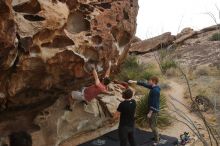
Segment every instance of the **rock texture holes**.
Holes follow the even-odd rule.
[[[98,25],[98,21],[96,19],[92,19],[94,20],[92,21],[94,26],[97,26]]]
[[[111,4],[109,3],[100,3],[102,4],[98,4],[96,5],[105,9],[111,9]]]
[[[41,41],[48,40],[46,39],[51,38],[52,35],[53,37],[54,32],[51,30],[46,28],[40,31],[36,34],[34,35],[33,39],[39,39]]]
[[[16,28],[15,21],[11,19],[12,20],[9,20],[6,22],[4,28],[5,26],[5,30],[7,30],[7,34],[13,34],[14,36],[16,35],[12,33],[16,31]]]
[[[39,2],[36,0],[29,0],[31,1],[21,4],[17,5],[13,7],[14,11],[19,12],[33,14],[35,14],[41,11],[41,7]]]
[[[123,9],[124,19],[126,20],[130,19],[129,18],[128,12],[124,10]]]
[[[67,30],[70,32],[75,33],[79,33],[83,31],[89,31],[90,29],[90,22],[84,18],[86,18],[87,17],[80,12],[78,10],[77,12],[71,13],[69,16],[67,23]]]
[[[66,2],[67,5],[71,11],[72,10],[78,7],[79,4],[77,0],[62,0],[62,2]],[[61,1],[61,0],[60,0]]]
[[[1,135],[5,136],[9,133],[23,129],[33,132],[33,143],[44,146],[52,146],[66,143],[66,139],[84,132],[84,128],[75,131],[80,123],[85,122],[73,118],[70,123],[66,123],[66,119],[70,117],[62,118],[64,113],[62,109],[66,104],[62,97],[66,95],[71,90],[77,90],[84,86],[90,85],[90,73],[84,69],[85,61],[92,60],[97,64],[99,74],[102,75],[104,70],[107,66],[106,62],[110,61],[114,62],[118,59],[123,60],[124,47],[118,47],[119,41],[121,45],[128,39],[122,39],[125,31],[133,35],[135,30],[136,25],[135,21],[138,7],[133,8],[130,14],[130,0],[121,0],[117,5],[118,0],[19,0],[0,0],[0,71],[0,89],[6,96],[7,105],[1,113],[0,131]],[[101,127],[109,117],[103,117],[104,119],[100,121],[98,116],[94,118],[94,114],[89,114],[84,111],[77,105],[77,110],[87,118],[89,116],[87,131]],[[125,21],[123,11],[124,9],[128,12],[130,19]],[[115,34],[116,42],[110,32],[114,27],[118,29]],[[97,110],[103,115],[108,113],[103,113],[99,104]],[[118,14],[118,22],[115,21]],[[57,105],[61,109],[56,109]],[[110,109],[112,113],[115,109]],[[14,119],[13,123],[9,119]],[[35,124],[39,126],[37,130]],[[135,0],[133,4],[137,5]],[[115,66],[114,70],[118,69]],[[51,137],[47,138],[48,134]]]
[[[52,40],[54,41],[42,44],[42,47],[57,48],[63,48],[67,46],[71,46],[75,44],[74,43],[72,40],[65,36],[57,36]]]
[[[102,43],[102,38],[98,35],[92,37],[92,42],[98,45]]]
[[[131,37],[130,33],[129,33],[125,31],[123,32],[122,32],[119,38],[119,46],[123,46],[127,44],[128,42],[129,44],[129,42],[131,38]]]
[[[40,47],[36,45],[32,47],[31,46],[30,51],[32,53],[40,53],[41,51]]]
[[[10,12],[10,10],[8,6],[7,7],[6,3],[2,2],[0,2],[0,14],[3,15],[1,14],[6,14]]]
[[[84,4],[81,4],[79,8],[79,10],[87,14],[88,14],[94,11],[94,8],[92,6]]]
[[[44,21],[45,19],[45,18],[38,15],[25,15],[23,16],[26,20],[33,21]]]
[[[91,36],[91,33],[88,33],[84,36]]]
[[[18,48],[22,49],[24,52],[28,52],[30,47],[32,46],[33,42],[32,38],[30,37],[24,37],[26,38],[22,38],[19,40],[18,47]]]
[[[117,41],[117,33],[120,31],[115,27],[113,28],[112,28],[111,32],[115,40]]]
[[[107,23],[107,27],[110,28],[113,26],[109,23]]]
[[[111,32],[116,41],[120,43],[119,44],[120,47],[126,45],[128,42],[129,44],[129,42],[131,38],[131,34],[126,31],[121,31],[117,28],[114,27]]]

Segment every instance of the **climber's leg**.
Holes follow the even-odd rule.
[[[85,100],[84,97],[83,93],[79,91],[73,91],[72,90],[71,95],[72,100],[83,101]]]
[[[81,101],[79,102],[84,101],[84,96],[82,92],[78,91],[72,91],[70,95],[67,97],[67,102],[68,100],[67,105],[65,108],[65,110],[72,111],[71,106],[72,105],[73,105],[75,101]]]

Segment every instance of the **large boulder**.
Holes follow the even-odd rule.
[[[187,27],[188,28],[184,28],[181,32],[177,34],[176,39],[174,42],[176,44],[180,44],[184,42],[184,41],[193,37],[197,34],[197,31],[195,31],[191,28]]]
[[[193,28],[187,27],[183,29],[182,28],[181,32],[176,35],[176,39],[178,39],[183,36],[191,33],[195,30],[191,29]]]
[[[165,33],[161,35],[145,40],[141,41],[131,44],[130,51],[130,52],[137,53],[146,53],[157,50],[158,49],[168,46],[174,42],[175,38],[170,32],[166,32],[168,33]]]
[[[174,58],[179,62],[187,66],[190,66],[191,69],[201,66],[209,66],[218,68],[219,64],[219,59],[220,51],[219,46],[220,48],[220,41],[213,41],[211,40],[212,36],[220,32],[219,31],[218,29],[215,29],[219,27],[219,25],[215,25],[215,26],[208,27],[203,29],[199,31],[195,31],[191,29],[187,28],[188,29],[183,29],[183,31],[177,35],[179,37],[173,42],[177,43],[175,51],[171,54],[173,58]]]
[[[93,81],[90,74],[84,70],[85,61],[92,60],[97,63],[98,71],[100,75],[105,71],[109,61],[115,64],[118,60],[122,61],[128,51],[129,47],[127,47],[134,36],[136,28],[136,19],[138,8],[137,0],[126,0],[122,1],[108,0],[0,0],[0,96],[0,108],[1,112],[0,123],[0,136],[5,136],[14,131],[21,130],[36,131],[43,127],[32,123],[40,112],[65,96],[72,90],[78,90],[84,86],[88,86]],[[80,120],[75,112],[75,120]],[[117,66],[113,66],[113,70],[117,68]],[[54,112],[58,116],[60,112]]]
[[[75,102],[72,106],[73,112],[65,111],[63,109],[65,106],[65,99],[63,98],[58,99],[54,104],[41,112],[35,119],[35,123],[42,128],[33,135],[33,139],[42,139],[40,140],[34,142],[34,146],[52,146],[59,145],[65,146],[67,142],[72,146],[73,142],[78,143],[75,137],[83,133],[97,130],[102,127],[108,126],[109,122],[114,122],[111,118],[114,114],[121,100],[123,100],[121,94],[122,90],[115,84],[111,84],[111,90],[113,94],[107,96],[103,94],[98,97],[87,104],[80,102]],[[86,141],[81,141],[84,142]]]

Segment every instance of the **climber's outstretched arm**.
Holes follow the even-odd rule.
[[[108,69],[107,69],[104,77],[109,77],[111,72],[111,61],[109,61],[109,64]]]
[[[97,72],[95,68],[93,68],[92,73],[95,80],[95,85],[99,85],[100,83],[100,82]]]

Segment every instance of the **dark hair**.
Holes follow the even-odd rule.
[[[108,85],[111,81],[109,77],[105,77],[104,79],[103,77],[103,83],[104,85]]]
[[[159,80],[159,78],[155,76],[153,76],[148,80],[152,80],[155,84],[158,84]]]
[[[129,88],[125,90],[124,90],[122,94],[122,98],[127,99],[128,99],[132,98],[133,94],[133,91]]]
[[[10,146],[32,146],[32,139],[30,135],[31,134],[26,133],[28,132],[21,131],[19,132],[13,133],[9,136]]]

